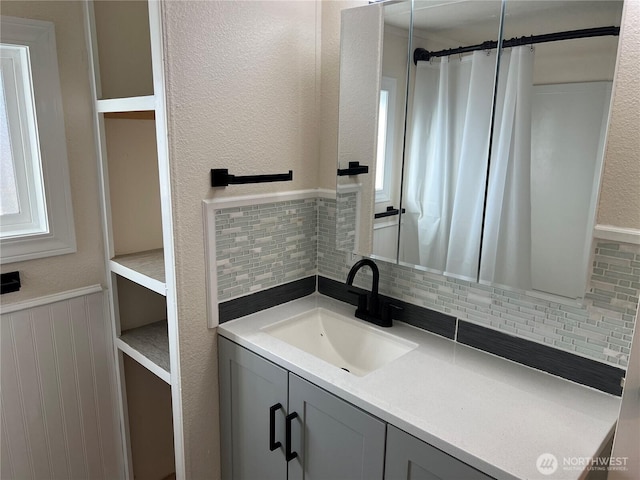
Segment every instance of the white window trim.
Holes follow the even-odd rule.
[[[29,46],[38,128],[49,229],[48,233],[4,238],[0,239],[0,263],[4,264],[76,252],[76,242],[74,226],[63,111],[58,66],[54,24],[50,22],[2,16],[0,28],[0,42],[4,43]]]

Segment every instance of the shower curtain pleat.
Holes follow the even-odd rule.
[[[527,290],[531,288],[531,110],[534,54],[530,47],[516,47],[503,53],[498,93],[496,101],[496,120],[494,132],[487,197],[480,276],[480,280]]]

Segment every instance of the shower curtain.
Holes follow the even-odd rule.
[[[495,73],[495,52],[476,51],[471,56],[460,59],[443,57],[440,63],[419,62],[417,66],[409,142],[406,197],[407,203],[404,219],[408,238],[411,228],[418,237],[416,263],[457,277],[476,278],[482,219],[482,212],[488,153],[493,85]]]
[[[490,134],[490,125],[495,72],[495,52],[476,51],[470,56],[460,59],[443,58],[440,64],[418,62],[409,132],[406,189],[406,212],[403,218],[402,245],[410,245],[413,237],[414,250],[405,246],[405,260],[461,278],[477,279]],[[532,84],[532,56],[528,47],[519,47],[503,53],[500,86],[496,107],[500,128],[494,139],[485,232],[490,232],[491,240],[485,236],[481,279],[499,282],[508,277],[510,262],[501,262],[502,254],[521,255],[520,251],[530,249],[530,213],[523,212],[529,202],[529,162],[524,157],[530,135],[530,123],[519,123],[526,115],[526,83]],[[518,225],[518,235],[512,235],[510,229]],[[494,248],[485,248],[489,241]],[[519,164],[507,169],[514,162]]]

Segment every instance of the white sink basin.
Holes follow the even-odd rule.
[[[275,323],[262,328],[264,332],[331,364],[358,376],[363,376],[402,356],[417,347],[417,344],[400,338],[359,321],[330,311],[323,308],[316,308],[310,311]]]

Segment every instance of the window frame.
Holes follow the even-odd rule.
[[[0,216],[0,236],[4,237],[43,233],[48,232],[48,227],[40,153],[34,97],[32,87],[29,53],[27,46],[2,44],[1,57],[2,89],[6,114],[8,139],[12,155],[13,177],[19,209],[16,213],[5,213]]]
[[[391,202],[392,192],[393,161],[395,133],[395,118],[397,87],[397,81],[395,78],[383,76],[381,80],[381,85],[379,97],[379,107],[381,103],[381,95],[383,90],[387,92],[386,124],[383,132],[380,131],[380,125],[378,126],[377,143],[383,137],[385,141],[384,150],[384,164],[382,177],[383,189],[375,189],[375,203]],[[376,155],[376,175],[380,166],[380,159]]]
[[[44,190],[48,228],[46,232],[0,237],[0,263],[4,264],[58,255],[73,253],[77,251],[73,216],[63,109],[57,58],[54,23],[50,22],[4,16],[0,17],[0,42],[4,44],[20,45],[29,47],[29,56],[31,60],[31,72],[37,122],[37,133],[39,140],[42,179]]]

